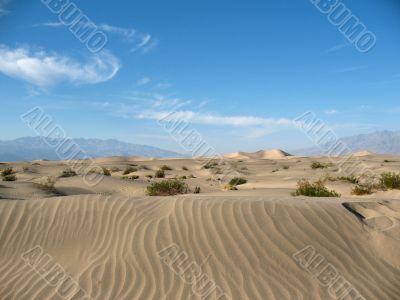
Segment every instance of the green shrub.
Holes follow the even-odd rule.
[[[331,190],[331,191],[327,189],[322,181],[318,181],[314,183],[311,183],[307,180],[300,180],[297,184],[297,188],[293,195],[296,196],[320,197],[340,197],[340,194],[339,194],[333,190]]]
[[[64,178],[77,176],[77,173],[73,170],[70,168],[66,168],[68,169],[65,169],[62,173],[60,177]]]
[[[159,171],[158,169],[155,173],[154,177],[157,178],[164,178],[165,176],[165,171],[161,169]]]
[[[369,195],[373,193],[372,187],[370,186],[364,186],[358,185],[352,189],[351,194],[354,195]]]
[[[41,180],[39,184],[38,184],[41,189],[44,190],[49,191],[53,191],[55,190],[54,187],[57,180],[56,178],[52,176],[49,176],[45,179]]]
[[[203,167],[205,169],[211,169],[216,167],[217,165],[218,167],[218,163],[214,161],[210,161],[206,163]]]
[[[123,175],[127,175],[134,172],[137,172],[138,170],[137,168],[133,167],[129,166],[131,167],[128,167],[124,170]]]
[[[139,176],[137,175],[132,175],[130,176],[126,176],[122,177],[123,179],[128,180],[135,180],[139,179]]]
[[[328,167],[328,165],[318,162],[314,162],[311,164],[311,168],[314,169],[324,169]]]
[[[7,168],[3,170],[2,169],[1,176],[3,177],[14,174],[16,172],[12,169],[14,168]]]
[[[201,190],[201,188],[197,186],[196,186],[194,190],[194,194],[200,194]]]
[[[109,170],[107,168],[103,167],[102,166],[102,171],[104,176],[111,176],[111,174]]]
[[[9,175],[3,176],[3,179],[1,180],[10,182],[12,181],[16,181],[17,179],[16,175],[15,174],[11,174]]]
[[[236,186],[235,185],[227,184],[224,188],[228,190],[238,190]]]
[[[233,178],[230,180],[229,185],[235,186],[240,185],[247,183],[247,180],[243,178],[238,177],[234,177],[236,178]]]
[[[154,182],[149,186],[147,188],[147,195],[152,196],[170,196],[180,194],[184,194],[188,192],[188,188],[187,184],[179,180],[164,180],[160,182]]]
[[[380,177],[380,183],[383,188],[392,189],[400,189],[400,174],[388,172],[384,173],[382,173]]]
[[[110,168],[110,171],[114,173],[117,172],[121,171],[122,170],[118,167],[114,166]]]
[[[160,170],[167,171],[173,170],[170,166],[164,165],[160,167]]]
[[[346,176],[336,177],[332,177],[328,176],[326,179],[330,181],[336,181],[340,180],[341,181],[345,181],[349,182],[353,184],[358,184],[360,181],[360,179],[354,176],[354,175],[352,176]]]

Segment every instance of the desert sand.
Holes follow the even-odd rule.
[[[352,183],[339,180],[326,182],[327,187],[340,192],[341,198],[315,198],[291,196],[299,179],[305,178],[312,181],[340,175],[340,169],[334,162],[324,169],[311,169],[310,164],[315,161],[328,164],[332,159],[325,157],[297,157],[280,150],[252,152],[240,152],[224,156],[223,160],[215,159],[220,165],[209,169],[203,168],[206,159],[145,159],[138,157],[117,157],[95,159],[99,165],[113,171],[94,187],[87,186],[80,175],[66,178],[58,178],[62,171],[69,167],[67,161],[48,161],[1,163],[0,170],[12,166],[16,172],[17,182],[0,182],[0,299],[106,299],[305,299],[365,299],[400,299],[400,190],[381,191],[365,196],[351,196]],[[164,197],[146,197],[146,187],[152,182],[162,179],[146,178],[163,165],[168,165],[172,170],[166,170],[166,178],[186,176],[185,182],[192,188],[201,187],[201,193]],[[374,155],[367,152],[353,156],[376,173],[400,170],[400,157]],[[223,189],[228,180],[221,171],[227,166],[249,181],[234,191]],[[328,266],[336,275],[338,282],[323,286],[322,276],[313,276]],[[140,177],[135,180],[121,180],[123,170],[130,166],[138,169],[132,173]],[[40,183],[50,175],[57,179],[54,189],[46,190]],[[189,266],[199,266],[190,278]],[[60,276],[51,277],[57,264]],[[181,261],[177,257],[178,252],[187,258]],[[70,275],[70,285],[63,279]],[[301,262],[310,262],[307,267]]]

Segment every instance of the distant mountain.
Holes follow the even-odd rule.
[[[127,143],[112,139],[107,140],[78,138],[73,140],[82,150],[86,152],[87,156],[94,158],[98,157],[121,156],[132,156],[155,157],[165,158],[184,157],[184,155],[154,147]],[[6,162],[10,161],[29,160],[37,160],[41,159],[54,160],[59,160],[54,148],[50,146],[40,137],[24,137],[9,141],[0,141],[0,161]],[[57,145],[61,141],[56,139],[52,139],[51,142]],[[79,156],[75,158],[84,158]]]
[[[364,134],[353,136],[345,137],[340,139],[351,151],[348,152],[355,152],[366,151],[377,154],[385,154],[400,155],[400,131],[381,131],[368,134]],[[305,155],[309,156],[316,155],[324,155],[318,147],[314,147],[310,148],[292,151],[298,155]],[[332,154],[338,154],[337,152]]]

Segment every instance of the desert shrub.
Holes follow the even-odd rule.
[[[151,170],[151,168],[145,165],[141,165],[140,168],[144,170]]]
[[[359,183],[359,179],[357,177],[353,176],[349,176],[345,177],[340,177],[341,180],[349,182],[353,184],[357,184]]]
[[[229,185],[235,186],[240,185],[247,183],[247,180],[244,178],[238,177],[234,177],[236,178],[232,178],[229,183]]]
[[[15,174],[8,174],[10,175],[2,176],[3,177],[2,180],[7,182],[7,181],[9,182],[18,180],[17,179],[17,178]]]
[[[322,181],[318,181],[314,183],[311,183],[307,180],[303,180],[298,181],[296,190],[293,194],[294,196],[298,196],[319,197],[340,197],[340,194],[339,194],[333,190],[329,190],[327,189]]]
[[[64,178],[77,176],[77,173],[73,170],[70,168],[66,168],[68,169],[65,169],[62,173],[60,177]]]
[[[237,185],[241,185],[247,183],[247,180],[243,178],[239,177],[235,177],[234,179],[233,177],[227,185],[225,185],[225,189],[230,190],[237,190]]]
[[[359,178],[358,178],[353,175],[354,176],[349,176],[333,177],[328,177],[328,180],[332,181],[336,181],[338,180],[342,181],[346,181],[353,184],[359,184]]]
[[[205,169],[211,169],[216,167],[217,165],[218,167],[218,163],[214,161],[210,161],[206,163],[203,167]]]
[[[318,162],[314,162],[311,164],[311,168],[314,169],[324,169],[328,167],[328,165]]]
[[[196,186],[194,190],[194,194],[200,194],[201,190],[201,188],[197,186]]]
[[[124,170],[123,175],[127,175],[134,172],[136,172],[139,170],[136,168],[131,166],[129,167],[128,167]]]
[[[272,173],[278,172],[279,170],[280,169],[276,169],[272,170]]]
[[[147,175],[144,177],[151,179],[153,178],[153,175]]]
[[[228,190],[238,190],[236,186],[234,185],[226,184],[224,188]]]
[[[164,165],[160,167],[160,170],[167,171],[173,170],[170,166]]]
[[[42,179],[38,185],[43,190],[50,191],[54,191],[54,187],[57,180],[56,178],[52,176],[49,176],[44,179]]]
[[[130,176],[126,176],[122,177],[123,179],[128,180],[135,180],[139,179],[139,176],[137,175],[132,175]]]
[[[118,167],[114,166],[110,168],[110,171],[114,173],[117,172],[121,171],[122,170]]]
[[[28,172],[30,170],[29,166],[23,166],[22,168],[23,172]]]
[[[177,179],[181,180],[185,180],[188,178],[185,176],[178,176]]]
[[[154,177],[157,178],[164,178],[165,176],[165,171],[161,169],[159,171],[158,169],[155,173]]]
[[[281,167],[283,168],[281,169],[287,170],[291,167],[287,165],[285,165]]]
[[[164,180],[160,182],[154,182],[149,186],[147,188],[147,195],[152,196],[170,196],[180,194],[184,194],[188,192],[188,188],[187,184],[179,180]]]
[[[192,174],[191,174],[187,177],[190,179],[192,179],[197,178]]]
[[[388,172],[384,173],[382,173],[380,177],[380,183],[383,188],[392,189],[400,189],[400,174]]]
[[[373,193],[373,191],[372,186],[364,186],[358,185],[354,187],[351,192],[352,195],[369,195]]]
[[[16,172],[12,169],[14,168],[7,168],[1,171],[1,176],[3,177],[14,174]]]
[[[187,171],[189,170],[186,166],[182,166],[182,170]]]
[[[102,167],[102,171],[104,176],[111,176],[110,170],[106,169],[108,168]]]

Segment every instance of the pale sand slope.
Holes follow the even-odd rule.
[[[0,182],[0,198],[17,200],[32,199],[39,199],[48,197],[90,194],[113,195],[128,197],[138,197],[145,196],[146,188],[150,183],[161,179],[149,179],[145,176],[154,176],[155,172],[163,165],[168,165],[173,169],[166,171],[166,178],[173,178],[177,176],[186,176],[185,181],[192,190],[197,186],[201,188],[201,195],[236,196],[253,196],[288,197],[296,188],[297,182],[304,178],[313,181],[323,179],[328,188],[334,189],[344,197],[358,199],[400,199],[400,190],[378,191],[371,195],[362,197],[350,195],[355,185],[345,180],[328,180],[328,178],[336,178],[349,175],[340,171],[340,166],[334,163],[344,159],[337,157],[330,159],[326,157],[311,158],[303,157],[283,156],[283,159],[248,158],[226,158],[222,161],[215,160],[219,165],[209,169],[202,168],[209,161],[205,159],[149,159],[133,157],[129,158],[119,157],[96,159],[97,166],[108,168],[111,172],[111,176],[103,179],[100,184],[92,187],[86,185],[82,179],[82,175],[68,178],[59,178],[61,172],[69,167],[68,162],[62,161],[42,161],[34,163],[24,162],[0,164],[0,170],[10,167],[14,168],[18,180],[14,182]],[[360,164],[379,175],[383,172],[400,172],[400,156],[388,156],[368,155],[370,156],[354,157],[348,161],[348,165]],[[222,175],[227,172],[233,171],[234,176],[244,177],[249,181],[245,184],[238,186],[239,191],[228,191],[223,189],[230,177]],[[48,176],[56,177],[55,191],[45,191],[38,184]],[[138,170],[129,175],[138,175],[138,180],[123,180],[123,171],[128,167],[133,167]],[[311,164],[316,161],[326,164],[334,162],[331,166],[323,169],[311,169]],[[358,166],[356,175],[360,173],[362,167]],[[82,161],[81,165],[89,165],[88,161]],[[264,154],[258,153],[259,157],[264,157]],[[258,155],[253,152],[253,157]]]
[[[348,210],[342,205],[343,199],[323,199],[283,198],[274,201],[270,198],[226,196],[222,197],[197,196],[138,198],[132,199],[109,196],[90,195],[23,201],[1,200],[0,205],[0,300],[62,299],[56,295],[56,287],[50,286],[21,259],[21,254],[39,244],[59,264],[95,299],[172,299],[201,299],[192,293],[192,286],[183,282],[170,268],[161,262],[157,252],[174,243],[188,254],[189,260],[202,265],[202,269],[227,295],[221,299],[279,299],[331,299],[327,289],[296,263],[292,257],[293,253],[311,244],[336,270],[358,290],[365,299],[400,299],[400,243],[399,238],[400,206],[397,200],[388,201],[352,202]],[[215,292],[203,299],[217,299]]]

